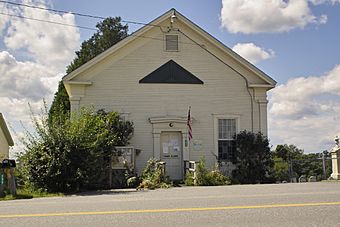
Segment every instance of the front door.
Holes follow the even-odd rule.
[[[182,140],[182,136],[180,132],[162,132],[161,135],[161,158],[166,164],[166,175],[170,177],[171,180],[180,180],[183,178],[182,171]]]

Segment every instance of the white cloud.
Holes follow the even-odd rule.
[[[7,51],[2,51],[0,54],[0,97],[9,97],[19,99],[27,98],[30,100],[39,100],[47,95],[49,95],[54,92],[57,86],[51,86],[51,84],[47,84],[52,78],[56,77],[55,71],[53,71],[47,66],[32,62],[22,62],[18,61],[11,55]],[[47,80],[43,77],[49,77]]]
[[[1,14],[0,15],[0,37],[2,36],[2,32],[9,20],[9,16]],[[0,5],[2,12],[7,11],[7,6],[6,8],[5,4],[3,4],[2,8],[1,5]]]
[[[48,65],[56,70],[62,71],[65,70],[65,65],[71,62],[74,56],[74,51],[79,45],[80,36],[78,28],[58,25],[35,21],[33,20],[10,17],[9,27],[5,35],[4,40],[6,47],[12,50],[25,49],[37,63]],[[66,24],[75,25],[75,19],[73,14],[65,14],[59,15],[48,11],[40,10],[25,7],[20,10],[16,9],[10,9],[10,12],[21,15],[28,18],[32,18],[40,20],[51,21]],[[45,4],[39,2],[38,7],[45,7]]]
[[[65,73],[66,65],[70,63],[74,56],[74,52],[79,46],[80,35],[78,29],[73,27],[68,27],[12,17],[8,17],[6,23],[0,16],[0,29],[2,28],[2,37],[8,50],[4,51],[0,51],[0,110],[5,116],[8,123],[17,133],[13,135],[16,145],[11,151],[15,153],[22,149],[18,140],[22,135],[22,129],[20,125],[20,121],[29,128],[31,128],[30,111],[28,102],[34,111],[40,113],[39,109],[43,108],[43,98],[48,104],[53,100],[53,95],[57,88],[58,82]],[[75,19],[73,15],[69,14],[63,14],[61,15],[45,11],[35,9],[14,7],[9,9],[9,13],[45,20],[49,20],[67,24],[75,24]],[[44,7],[44,0],[40,1],[24,1],[25,4],[38,4],[40,7]]]
[[[338,127],[340,120],[340,65],[337,65],[329,72],[322,76],[316,77],[299,77],[291,80],[275,88],[270,92],[269,119],[269,127],[270,137],[274,144],[283,143],[295,144],[301,148],[303,148],[308,152],[317,152],[330,148],[333,144],[333,138],[336,134],[340,135],[340,128]]]
[[[249,61],[254,64],[258,63],[260,61],[268,59],[274,57],[275,55],[274,51],[270,49],[267,51],[262,48],[257,46],[253,43],[238,43],[231,49]]]
[[[273,32],[286,32],[296,28],[303,28],[307,25],[313,23],[326,23],[327,19],[327,15],[323,15],[318,19],[311,11],[308,4],[308,0],[292,0],[288,1],[280,0],[222,0],[221,21],[222,26],[228,29],[232,33],[244,33],[248,34],[252,33]]]

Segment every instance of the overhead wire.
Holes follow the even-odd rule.
[[[77,16],[92,18],[97,19],[102,19],[102,20],[106,19],[105,17],[93,15],[74,12],[62,10],[58,10],[54,9],[19,3],[8,1],[0,0],[0,3],[3,3],[13,5],[20,7],[25,7],[42,10],[58,13],[64,13],[71,14]],[[242,77],[245,81],[247,87],[249,82],[243,75],[231,66],[197,42],[178,29],[178,31],[194,43],[178,42],[184,44],[189,44],[198,46],[213,56],[222,63]],[[79,28],[84,29],[97,31],[97,29],[83,26],[80,26],[51,21],[39,19],[27,17],[19,15],[8,14],[6,13],[0,12],[1,15],[5,15],[15,17],[42,22],[66,26]],[[138,22],[134,21],[126,20],[121,20],[121,22],[132,24],[148,26],[159,27],[163,33],[162,26],[149,23]],[[146,38],[155,40],[164,41],[164,39],[153,37],[142,36],[132,33],[127,37],[132,36],[142,38]],[[252,132],[253,130],[253,98],[248,89],[247,90],[251,100],[252,111],[251,115],[252,123]]]
[[[9,13],[0,12],[0,15],[4,15],[24,19],[35,21],[42,22],[59,25],[64,26],[72,27],[89,30],[96,31],[99,29],[83,26],[81,26],[69,24],[59,22],[48,20],[39,19],[30,17],[23,16],[21,15],[17,15]],[[128,37],[131,36],[135,37],[151,39],[160,41],[164,41],[164,39],[162,38],[153,37],[147,36],[137,35],[134,33],[132,33],[128,35]],[[179,43],[184,44],[195,45],[192,43],[184,42],[180,42]],[[0,0],[0,2],[5,2],[3,1],[2,1]],[[155,26],[156,28],[156,25],[152,25]],[[141,24],[143,24],[142,22]]]
[[[12,5],[19,6],[36,9],[54,12],[58,13],[62,13],[71,14],[77,16],[92,18],[97,19],[102,19],[102,20],[106,19],[106,17],[94,15],[80,13],[62,10],[58,10],[50,8],[41,7],[27,4],[19,3],[8,1],[0,0],[0,3],[4,3]],[[150,23],[146,23],[133,21],[127,20],[121,20],[122,22],[131,24],[142,25],[151,26],[160,27],[159,25],[155,25]]]
[[[200,44],[189,36],[179,29],[176,30],[194,43],[209,54],[215,58],[223,64],[229,68],[241,77],[245,82],[248,94],[249,94],[251,106],[251,131],[254,131],[254,108],[253,97],[250,92],[248,88],[249,88],[249,83],[248,79],[237,70],[229,64],[222,59],[216,55]]]
[[[18,15],[11,14],[2,12],[0,12],[1,15],[4,15],[14,17],[30,20],[42,22],[53,24],[61,25],[66,26],[79,28],[84,29],[90,30],[97,31],[97,29],[88,27],[75,25],[63,23],[53,21],[45,20],[34,18]]]

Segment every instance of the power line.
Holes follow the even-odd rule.
[[[25,19],[36,21],[50,23],[50,24],[54,24],[66,26],[79,28],[84,29],[96,31],[98,30],[93,28],[82,26],[80,26],[68,24],[52,21],[39,19],[28,17],[23,16],[19,15],[9,14],[1,12],[0,13],[2,15],[4,15],[14,17]]]
[[[25,7],[42,10],[54,12],[59,13],[64,13],[71,14],[77,16],[92,18],[97,19],[102,19],[102,20],[106,19],[105,17],[87,14],[85,14],[73,12],[63,10],[59,10],[48,8],[41,7],[37,6],[19,3],[8,1],[6,1],[0,0],[0,3],[4,3],[12,5]],[[121,20],[122,22],[131,24],[142,25],[151,26],[160,27],[159,25],[155,25],[148,23],[139,22],[127,20]]]
[[[53,21],[45,20],[34,18],[11,14],[0,12],[0,15],[4,15],[14,17],[30,20],[41,22],[45,22],[47,23],[59,25],[63,26],[74,27],[88,30],[97,31],[97,29],[89,27],[81,26],[74,25],[57,22]],[[132,33],[127,37],[131,36],[141,38],[145,38],[160,41],[164,41],[164,39],[163,38],[149,37],[151,36],[136,35],[133,33]],[[183,42],[179,41],[178,43],[184,44],[195,45],[197,45],[193,43]]]
[[[31,5],[18,3],[14,2],[0,0],[0,3],[5,3],[17,6],[21,6],[26,7],[42,10],[45,10],[58,13],[67,13],[78,16],[87,17],[98,19],[107,19],[104,17],[92,15],[70,12],[62,10],[58,10],[47,8],[40,7]],[[0,15],[4,15],[25,19],[53,24],[71,27],[74,27],[88,30],[97,31],[97,29],[89,27],[73,25],[47,20],[38,19],[24,16],[11,14],[2,12],[0,12]],[[162,31],[162,26],[146,23],[132,21],[126,20],[121,20],[122,22],[135,24],[147,26],[159,27]],[[160,41],[164,41],[164,39],[160,38],[145,36],[140,35],[136,35],[133,33],[127,36],[129,36],[151,39]],[[193,43],[183,42],[179,41],[178,43],[184,44],[195,45],[197,45]]]

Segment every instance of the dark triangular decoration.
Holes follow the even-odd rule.
[[[165,83],[184,84],[205,84],[201,80],[172,60],[170,60],[148,75],[140,80],[139,83]]]

